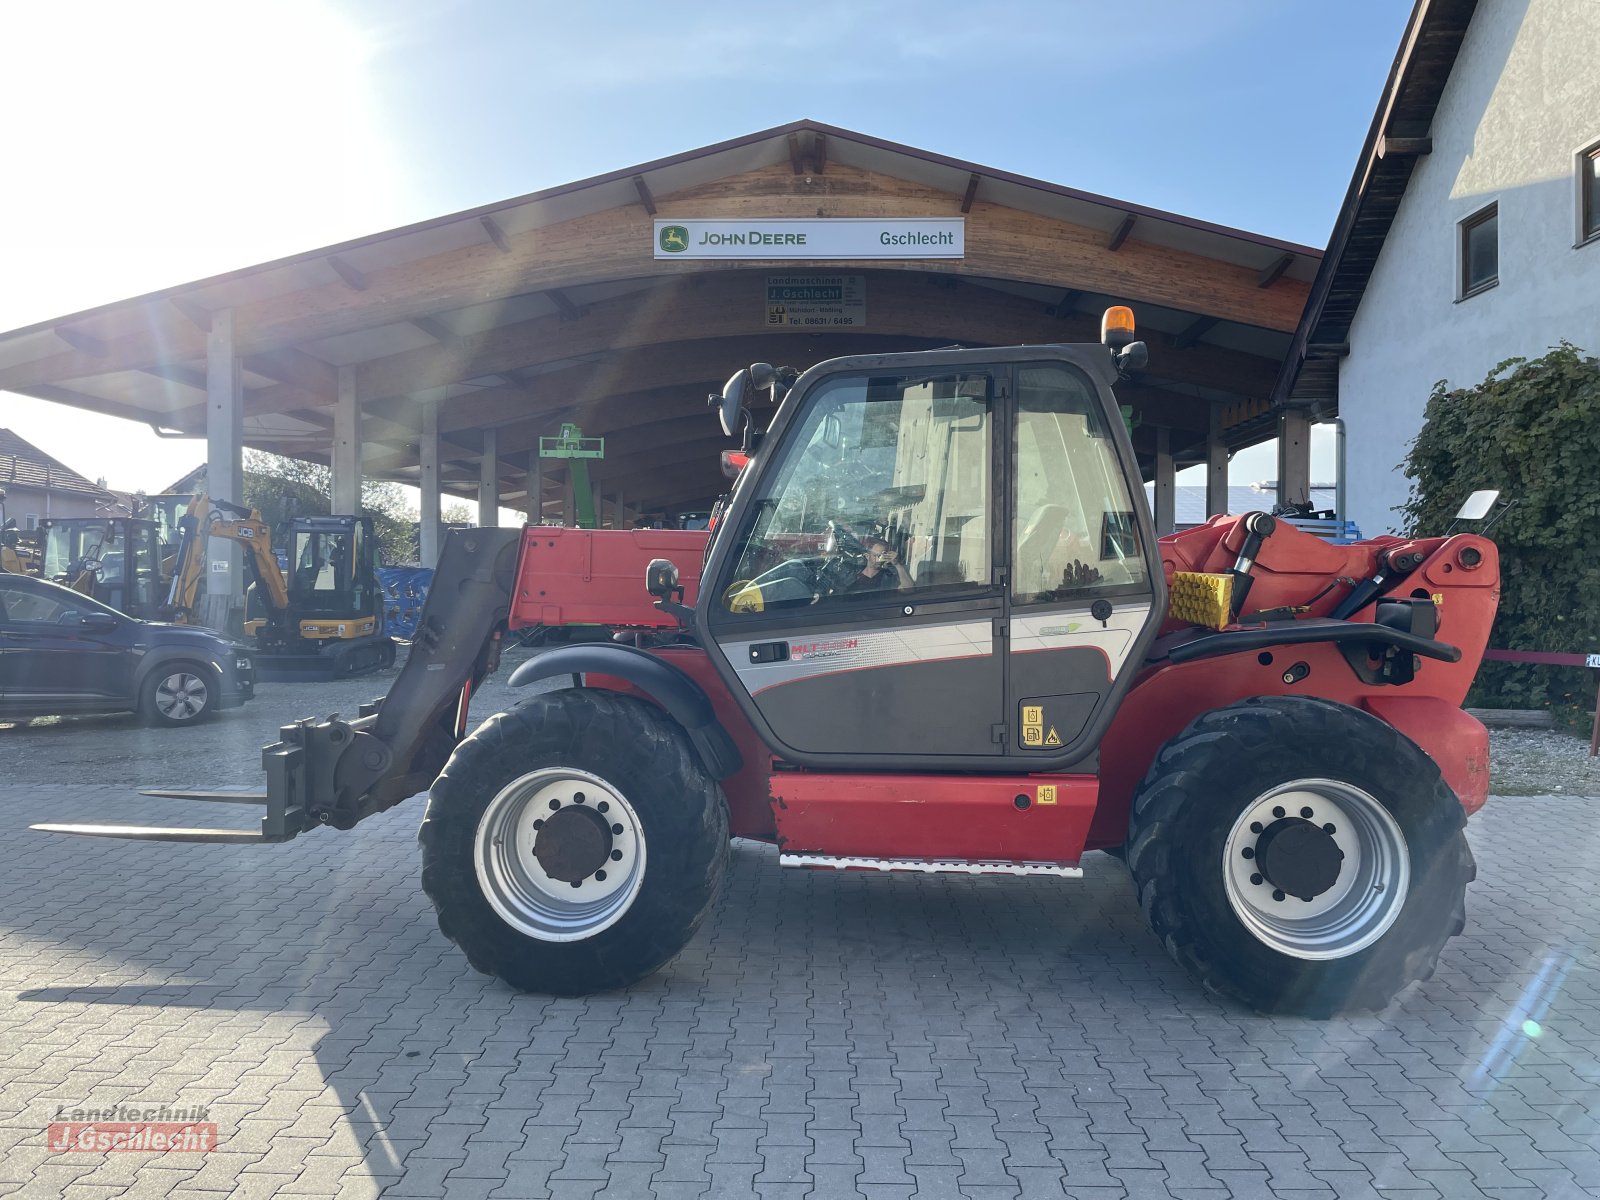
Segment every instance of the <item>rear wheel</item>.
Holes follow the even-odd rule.
[[[196,663],[180,662],[157,667],[140,687],[139,712],[145,723],[156,726],[189,726],[199,724],[211,718],[216,711],[216,692],[210,671]]]
[[[1409,983],[1431,976],[1444,943],[1464,926],[1464,889],[1475,873],[1460,804],[1427,754],[1389,725],[1348,706],[1314,698],[1263,696],[1202,715],[1163,747],[1134,800],[1127,858],[1146,918],[1174,958],[1210,989],[1265,1011],[1323,1016],[1382,1007]]]
[[[459,746],[433,787],[420,833],[424,889],[435,905],[441,930],[461,947],[474,967],[525,991],[575,995],[623,987],[659,969],[689,942],[719,893],[728,855],[728,816],[719,790],[701,767],[685,735],[670,719],[648,703],[597,690],[569,689],[544,694],[491,719]]]

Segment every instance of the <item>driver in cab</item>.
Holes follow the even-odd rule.
[[[906,568],[898,561],[898,554],[882,537],[868,535],[862,542],[866,552],[865,563],[857,577],[847,586],[846,591],[851,594],[881,590],[905,590],[913,587],[913,580]]]

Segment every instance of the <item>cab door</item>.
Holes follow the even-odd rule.
[[[895,367],[896,359],[847,360],[802,380],[743,479],[731,507],[732,526],[713,543],[701,609],[706,644],[748,717],[777,754],[802,764],[834,767],[991,765],[1004,751],[1004,593],[998,582],[1000,391],[1009,371],[970,353],[918,357],[915,366]]]
[[[1144,498],[1133,493],[1140,476],[1110,394],[1076,363],[1062,362],[1017,363],[1013,401],[1008,536],[1010,562],[1007,595],[1007,716],[1009,753],[1045,769],[1076,761],[1093,749],[1110,710],[1137,669],[1164,610],[1164,594]]]

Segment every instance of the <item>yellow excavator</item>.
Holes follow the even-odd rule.
[[[0,529],[0,571],[18,574],[32,574],[32,552],[22,544],[22,535],[16,524],[14,519],[7,519]]]
[[[208,538],[228,539],[243,546],[247,578],[245,634],[255,643],[257,677],[266,681],[344,678],[393,665],[395,642],[382,633],[383,594],[374,574],[372,519],[353,516],[298,517],[287,522],[287,568],[281,567],[273,548],[271,530],[258,510],[215,499],[203,490],[196,494],[179,520],[172,577],[162,618],[181,623],[197,623]]]

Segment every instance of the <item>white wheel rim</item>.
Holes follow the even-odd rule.
[[[205,709],[208,698],[208,689],[203,679],[189,672],[175,672],[161,680],[155,691],[155,704],[158,712],[165,718],[176,721],[190,720]]]
[[[546,768],[515,779],[495,796],[478,822],[474,847],[475,872],[482,894],[499,916],[518,931],[543,941],[564,942],[592,937],[616,923],[629,910],[644,880],[646,844],[636,811],[618,790],[595,775],[569,768]],[[581,874],[577,887],[570,879]]]
[[[1288,782],[1256,798],[1238,817],[1224,844],[1222,866],[1227,897],[1235,915],[1257,940],[1286,955],[1304,960],[1331,960],[1354,955],[1379,939],[1398,918],[1409,890],[1410,862],[1405,836],[1390,812],[1370,794],[1346,783],[1319,778]],[[1295,823],[1334,828],[1329,836],[1343,857],[1333,884],[1310,899],[1288,894],[1263,873],[1263,862],[1256,857],[1263,835],[1276,824],[1281,829]]]

